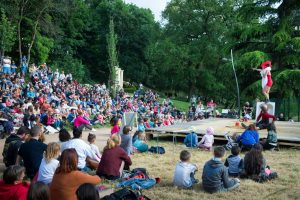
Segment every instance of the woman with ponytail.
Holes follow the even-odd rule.
[[[103,178],[110,180],[114,180],[119,179],[122,174],[123,169],[125,164],[125,166],[129,167],[132,163],[130,158],[127,154],[120,146],[121,140],[120,136],[116,134],[114,134],[107,140],[107,144],[104,148],[100,163],[99,164],[97,171],[97,175]]]

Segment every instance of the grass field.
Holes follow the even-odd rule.
[[[163,155],[149,154],[151,153],[141,154],[136,154],[132,157],[133,163],[133,168],[138,167],[145,167],[149,172],[152,177],[161,177],[161,182],[151,189],[144,191],[144,194],[150,198],[155,200],[162,199],[182,200],[203,199],[300,199],[300,157],[299,150],[286,149],[278,152],[273,152],[267,151],[263,153],[272,170],[278,172],[280,178],[263,184],[257,183],[251,180],[241,180],[241,185],[239,189],[228,193],[210,194],[204,192],[201,186],[201,180],[202,169],[206,161],[212,157],[211,152],[207,152],[196,150],[190,150],[192,154],[191,162],[195,163],[199,170],[195,176],[200,180],[200,185],[195,186],[193,190],[177,190],[172,184],[172,180],[176,162],[179,160],[179,152],[186,148],[179,144],[174,147],[172,143],[168,142],[164,142],[159,144],[165,147],[167,153]],[[228,156],[229,152],[225,155]]]

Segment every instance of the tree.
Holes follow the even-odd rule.
[[[113,98],[116,96],[116,68],[119,67],[117,55],[116,45],[117,43],[117,37],[114,31],[114,22],[112,18],[110,20],[109,29],[109,33],[107,36],[108,55],[108,63],[110,72],[109,77],[109,87],[111,91]]]
[[[0,38],[1,50],[0,48],[1,64],[2,62],[2,57],[4,56],[5,52],[6,51],[10,51],[14,43],[15,39],[15,33],[14,35],[15,28],[7,18],[3,9],[1,9],[1,13],[0,30]]]

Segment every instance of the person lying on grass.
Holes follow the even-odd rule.
[[[203,170],[202,179],[202,183],[203,189],[207,192],[211,193],[222,192],[227,192],[235,189],[239,187],[240,183],[239,179],[235,178],[231,179],[228,176],[228,170],[224,165],[221,159],[222,159],[225,153],[225,148],[219,146],[214,148],[213,158],[205,163]]]
[[[196,179],[195,178],[195,173],[198,169],[196,165],[190,163],[191,155],[191,153],[186,150],[182,150],[180,154],[180,160],[176,165],[175,171],[174,173],[173,184],[178,187],[185,189],[188,189],[194,187],[192,186],[196,184],[200,181]]]

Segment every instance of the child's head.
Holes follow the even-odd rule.
[[[236,155],[235,156],[239,155],[240,151],[240,150],[239,146],[233,146],[231,149],[231,151],[232,155]]]
[[[94,143],[96,139],[96,135],[92,133],[89,133],[88,138],[87,139],[90,144]]]
[[[45,154],[45,158],[47,163],[48,163],[53,159],[57,158],[59,156],[60,152],[60,145],[58,143],[54,142],[50,143],[47,146],[47,148]]]
[[[127,133],[128,135],[131,130],[130,126],[126,125],[127,126],[124,126],[123,130],[123,134],[127,135]]]
[[[211,135],[215,134],[214,133],[214,129],[211,127],[210,127],[206,129],[206,134]]]
[[[248,130],[256,130],[256,128],[254,124],[251,124],[248,126]]]
[[[218,146],[214,148],[214,157],[218,158],[222,158],[225,154],[225,148],[221,146]]]
[[[188,162],[190,160],[191,156],[190,152],[186,150],[182,150],[184,151],[181,151],[180,156],[180,160],[183,162]]]
[[[65,142],[71,139],[71,136],[69,132],[65,129],[61,129],[59,132],[59,141],[61,142]]]
[[[146,138],[146,134],[142,132],[139,132],[138,137],[139,140],[145,140]]]

